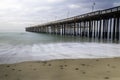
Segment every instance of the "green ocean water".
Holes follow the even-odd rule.
[[[45,60],[62,59],[68,59],[93,58],[98,58],[115,57],[119,57],[120,55],[120,46],[119,42],[114,42],[114,43],[110,41],[104,40],[100,40],[84,38],[80,38],[79,36],[73,37],[75,36],[63,36],[59,35],[43,34],[38,33],[22,32],[0,32],[0,64],[7,63],[13,63],[26,61],[41,60]]]

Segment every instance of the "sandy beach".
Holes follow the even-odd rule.
[[[0,67],[0,80],[120,80],[120,58],[108,58],[104,59],[77,59],[61,60],[43,61],[24,62],[20,63],[10,64],[1,64]]]

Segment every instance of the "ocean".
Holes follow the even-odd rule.
[[[90,58],[105,58],[120,57],[120,46],[119,42],[113,42],[105,40],[106,41],[100,40],[91,39],[85,38],[80,38],[78,35],[77,37],[69,36],[54,35],[48,34],[33,33],[27,32],[0,32],[0,64],[11,63],[16,63],[26,61],[42,61],[58,59],[73,59]]]

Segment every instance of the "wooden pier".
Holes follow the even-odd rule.
[[[46,33],[52,34],[65,35],[70,35],[82,37],[95,38],[102,39],[119,40],[120,40],[120,6],[116,7],[110,8],[109,9],[101,10],[97,11],[84,14],[68,18],[47,23],[34,26],[27,27],[26,30],[27,31],[31,32]]]

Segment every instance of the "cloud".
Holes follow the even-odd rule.
[[[89,0],[0,0],[0,30],[5,29],[18,29],[22,30],[23,28],[23,31],[26,26],[33,25],[43,23],[50,21],[52,21],[56,19],[59,19],[66,18],[69,11],[69,17],[82,14],[91,11],[91,7],[93,2]],[[95,10],[100,9],[108,8],[118,5],[120,5],[120,1],[118,0],[95,0],[96,4],[95,6]]]
[[[112,6],[120,6],[120,2],[116,2],[112,4],[114,5]]]
[[[81,8],[81,6],[74,4],[69,5],[67,6],[72,9]]]
[[[50,6],[42,6],[34,8],[34,11],[46,11],[52,9],[52,7]]]
[[[48,3],[57,3],[64,2],[66,0],[47,0]]]

